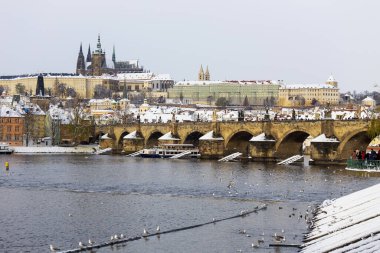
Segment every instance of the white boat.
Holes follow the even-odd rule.
[[[191,144],[163,144],[158,147],[155,147],[147,149],[143,149],[143,151],[140,155],[140,157],[149,158],[169,158],[175,156],[179,156],[180,158],[182,153],[184,158],[185,157],[198,158],[200,157],[200,153],[198,148]]]
[[[14,151],[14,149],[10,148],[8,143],[0,143],[0,154],[12,154]]]

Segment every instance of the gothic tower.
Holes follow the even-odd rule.
[[[206,70],[204,77],[204,80],[209,81],[210,81],[210,75],[209,70],[207,65]]]
[[[42,96],[46,95],[44,93],[44,81],[43,76],[44,75],[40,74],[37,79],[36,93],[34,94],[37,96]]]
[[[90,45],[89,44],[88,51],[86,59],[86,62],[91,63],[92,60],[91,53]]]
[[[82,49],[82,43],[81,43],[77,61],[76,74],[80,74],[85,75],[85,64],[84,57]]]
[[[198,80],[200,81],[205,80],[205,76],[202,65],[201,65],[198,76]]]
[[[116,61],[115,48],[115,46],[113,46],[112,60],[115,66]]]
[[[106,62],[105,57],[105,51],[104,53],[101,47],[100,36],[99,34],[98,37],[98,41],[96,50],[93,52],[92,57],[92,65],[91,63],[92,69],[92,75],[95,76],[101,76],[103,73],[102,68],[105,67]]]

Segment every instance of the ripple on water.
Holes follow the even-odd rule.
[[[251,250],[251,242],[265,233],[265,244],[258,252],[269,252],[268,244],[271,240],[270,235],[283,229],[288,233],[289,242],[299,243],[306,228],[305,220],[298,220],[298,215],[304,213],[308,205],[318,203],[327,198],[335,198],[376,183],[378,178],[362,176],[356,173],[349,173],[338,168],[327,170],[323,167],[313,166],[305,169],[299,166],[281,167],[274,164],[261,164],[219,163],[212,161],[172,161],[161,159],[130,159],[120,156],[73,156],[69,155],[53,156],[28,156],[18,155],[9,157],[11,172],[0,176],[0,225],[0,251],[15,252],[23,251],[38,252],[46,252],[50,243],[62,248],[76,248],[79,241],[86,241],[90,238],[98,242],[108,240],[111,235],[122,233],[130,237],[140,235],[144,227],[152,231],[159,224],[162,230],[192,225],[239,214],[241,210],[250,209],[264,202],[268,204],[268,209],[246,217],[222,222],[196,229],[165,235],[161,239],[153,238],[129,243],[124,247],[118,247],[104,249],[98,252],[205,252],[234,252],[238,249]],[[243,236],[237,232],[241,229],[247,230],[252,237]],[[281,252],[292,252],[291,249],[282,249]]]

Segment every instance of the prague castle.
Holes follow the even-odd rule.
[[[100,76],[104,74],[108,74],[113,75],[120,73],[140,73],[144,72],[144,68],[139,66],[138,60],[122,61],[116,61],[115,47],[113,47],[112,61],[107,62],[106,57],[106,52],[102,48],[100,40],[100,35],[98,35],[98,40],[96,50],[92,52],[89,44],[87,56],[85,60],[82,48],[82,43],[80,46],[79,52],[77,60],[76,70],[76,74],[81,75],[96,76]]]

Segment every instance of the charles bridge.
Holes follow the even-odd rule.
[[[126,154],[135,152],[144,148],[156,146],[165,143],[179,144],[190,143],[198,147],[203,158],[219,158],[235,152],[242,152],[246,157],[250,156],[253,161],[274,161],[282,159],[298,154],[309,154],[315,162],[341,162],[347,159],[353,150],[366,148],[371,141],[367,133],[371,121],[363,120],[352,120],[344,121],[340,120],[276,121],[265,121],[251,122],[247,121],[237,122],[218,122],[214,120],[210,122],[188,122],[180,123],[176,122],[166,123],[133,123],[96,127],[96,137],[100,139],[100,146],[104,148],[111,147],[115,153],[123,150]],[[307,138],[311,141],[305,150],[303,146]]]

